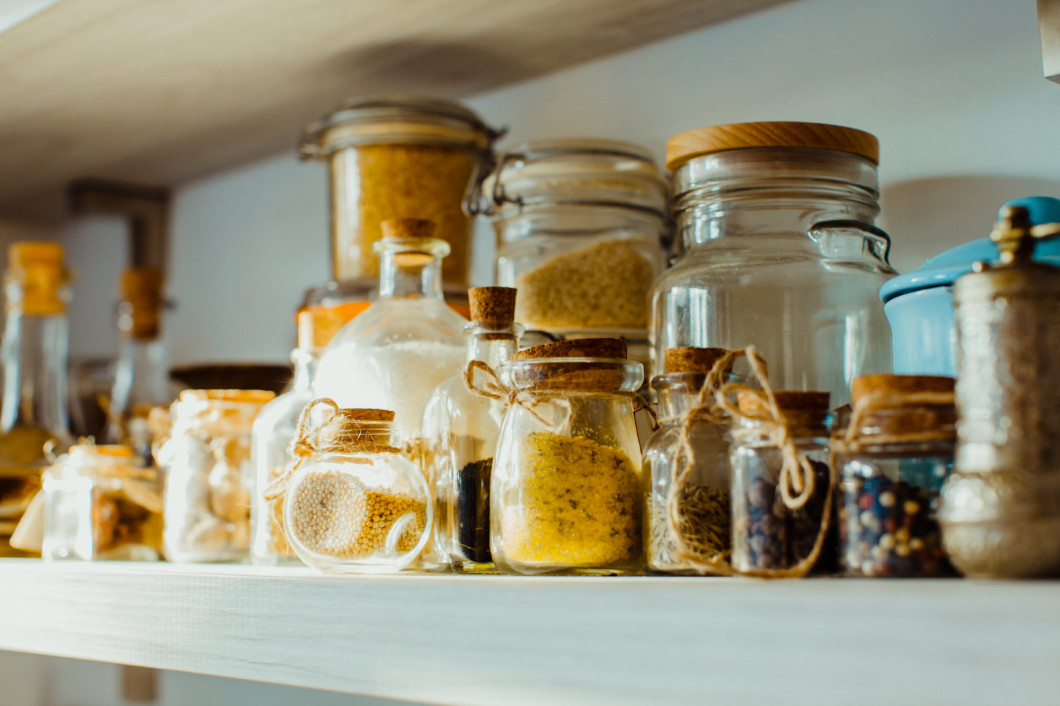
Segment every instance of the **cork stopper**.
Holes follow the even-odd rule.
[[[853,380],[851,388],[853,405],[857,405],[859,401],[870,395],[880,394],[882,405],[873,405],[873,408],[894,407],[896,402],[900,404],[901,397],[916,393],[938,393],[941,399],[953,394],[955,389],[955,379],[951,377],[926,375],[908,375],[875,374],[860,376]],[[953,403],[951,397],[949,404]]]
[[[562,341],[558,341],[528,348],[515,354],[511,360],[529,360],[551,358],[590,358],[613,359],[625,359],[629,356],[627,344],[623,339],[607,338],[586,338]]]
[[[471,321],[482,323],[494,328],[504,328],[512,325],[515,318],[515,306],[517,290],[513,288],[493,286],[470,288],[468,292],[470,304]]]
[[[667,145],[666,160],[667,169],[673,171],[692,159],[717,152],[737,149],[769,147],[803,147],[851,153],[862,157],[877,165],[879,161],[879,143],[876,137],[866,132],[852,128],[826,124],[794,122],[753,122],[706,127],[688,131],[677,135],[670,139]]]
[[[19,241],[9,245],[8,252],[8,267],[14,269],[25,269],[31,267],[47,267],[59,270],[63,267],[64,249],[62,245],[53,242]]]
[[[786,419],[789,426],[793,433],[806,432],[822,432],[829,409],[830,394],[826,392],[808,391],[774,391],[774,397],[778,410]],[[761,418],[770,416],[765,401],[757,394],[745,391],[737,394],[738,408],[740,413],[752,418]]]
[[[205,402],[209,401],[264,405],[276,396],[273,392],[261,390],[215,389],[204,390],[184,390],[180,393],[179,402]]]
[[[162,291],[163,287],[163,274],[161,268],[129,268],[123,271],[121,277],[121,296],[128,306],[128,317],[122,321],[122,329],[128,331],[135,340],[155,340],[161,333],[161,314],[164,303]]]
[[[10,244],[8,250],[8,266],[4,280],[21,283],[23,294],[19,303],[23,313],[34,316],[49,316],[62,314],[67,310],[62,290],[70,276],[64,265],[64,250],[61,245],[51,242],[22,241]],[[7,303],[8,309],[15,303],[9,299]]]
[[[340,414],[352,421],[365,422],[393,422],[396,415],[395,411],[381,409],[361,408],[347,408],[340,410]]]
[[[410,218],[384,220],[381,224],[381,229],[384,238],[422,238],[426,239],[435,237],[435,224],[430,220]]]
[[[955,439],[957,414],[954,398],[955,378],[940,376],[875,374],[857,377],[852,383],[852,400],[858,417],[852,422],[862,437],[886,435],[894,439],[911,434],[923,439],[929,434],[939,440]]]
[[[348,320],[336,309],[321,307],[299,311],[297,315],[297,344],[299,348],[313,352],[318,352],[323,350],[334,336]]]
[[[395,412],[390,410],[363,408],[338,408],[315,427],[312,432],[316,451],[322,453],[394,453],[398,450],[391,446],[391,430],[390,423],[395,419]]]
[[[705,348],[685,346],[667,349],[664,353],[665,369],[668,373],[701,373],[706,374],[710,373],[716,363],[729,352],[725,349],[710,347]]]

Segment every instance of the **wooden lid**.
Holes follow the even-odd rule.
[[[63,246],[57,243],[44,241],[20,241],[8,245],[8,266],[12,268],[25,268],[31,266],[51,267],[58,269],[63,267],[64,250]]]
[[[163,275],[161,268],[153,267],[146,267],[142,268],[128,268],[123,271],[121,277],[121,287],[122,295],[125,299],[134,301],[147,300],[160,300],[162,295]]]
[[[807,413],[814,412],[827,413],[830,397],[828,392],[804,391],[775,391],[774,396],[777,406],[781,412]],[[756,394],[749,392],[740,392],[737,397],[739,411],[747,415],[760,414],[763,410],[764,401]]]
[[[668,373],[710,373],[717,361],[728,353],[727,349],[710,347],[704,348],[686,346],[667,349],[664,353],[665,369]]]
[[[511,360],[526,360],[550,358],[585,358],[624,359],[628,357],[628,349],[627,344],[623,339],[609,338],[586,338],[563,341],[558,341],[528,348],[515,354]]]
[[[435,233],[435,224],[430,220],[410,218],[384,220],[381,224],[381,229],[384,238],[433,238]]]
[[[672,172],[689,160],[700,156],[728,150],[764,147],[805,147],[851,153],[866,158],[874,164],[879,163],[879,143],[875,136],[857,129],[825,124],[794,122],[755,122],[731,124],[701,128],[679,134],[670,139],[667,145],[666,166]]]
[[[471,288],[468,291],[470,305],[471,321],[484,323],[499,327],[509,326],[514,322],[516,295],[517,290],[513,288],[492,286]]]
[[[915,393],[933,393],[952,394],[955,389],[955,379],[951,377],[926,375],[871,374],[857,377],[853,380],[851,388],[852,398],[854,404],[868,395],[876,393],[884,393],[896,395]]]

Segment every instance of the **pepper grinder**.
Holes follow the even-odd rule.
[[[956,397],[958,412],[956,471],[943,486],[939,516],[944,546],[954,565],[967,576],[985,578],[1019,578],[1060,575],[1060,378],[1060,268],[1032,261],[1037,238],[1060,234],[1060,223],[1031,227],[1029,213],[1024,207],[1005,207],[991,237],[1001,253],[998,265],[976,263],[973,272],[959,278],[953,287],[959,352]]]

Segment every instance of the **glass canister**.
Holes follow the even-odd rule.
[[[743,390],[737,396],[737,407],[731,410],[736,420],[730,459],[732,471],[732,566],[740,573],[768,576],[801,576],[812,568],[822,573],[833,569],[835,548],[822,531],[831,522],[832,500],[828,437],[825,422],[828,412],[829,393],[813,392]]]
[[[673,172],[671,204],[683,252],[653,286],[652,335],[657,356],[672,346],[712,346],[734,349],[754,345],[770,363],[770,380],[783,389],[829,391],[837,406],[847,402],[851,380],[860,374],[890,371],[890,332],[876,292],[894,272],[888,262],[889,238],[872,224],[879,210],[877,174],[878,142],[872,135],[851,128],[805,123],[749,123],[697,129],[672,138],[667,146],[667,167]]]
[[[494,568],[490,552],[489,496],[491,473],[506,400],[496,395],[484,394],[472,390],[476,369],[472,367],[438,386],[427,400],[423,418],[423,469],[429,483],[435,507],[434,528],[431,541],[424,552],[422,567],[428,570],[472,572],[489,571]],[[482,287],[469,290],[473,321],[465,329],[467,340],[466,364],[494,371],[517,351],[522,327],[514,323],[516,289],[502,287]]]
[[[1008,207],[991,236],[1001,254],[997,266],[978,263],[973,272],[960,277],[953,286],[958,344],[956,401],[958,412],[956,469],[943,486],[939,517],[945,549],[954,565],[966,576],[985,578],[1021,578],[1060,575],[1060,413],[1060,355],[1060,268],[1033,261],[1037,238],[1060,235],[1060,223],[1031,226],[1028,211],[1021,207]]]
[[[300,459],[286,482],[283,498],[284,527],[291,547],[306,564],[325,573],[382,573],[399,571],[414,562],[428,540],[433,515],[427,483],[413,461],[390,444],[391,425],[395,413],[386,410],[342,409],[331,400],[320,399],[307,406],[299,425],[298,452]],[[314,410],[325,410],[325,417],[313,423]]]
[[[646,487],[634,417],[634,392],[642,383],[643,365],[627,359],[625,342],[615,339],[587,339],[542,345],[519,352],[499,369],[500,384],[508,391],[511,402],[501,427],[491,480],[491,551],[496,566],[506,573],[636,573],[644,564],[642,512]]]
[[[144,461],[129,446],[77,444],[45,471],[43,481],[44,524],[43,555],[45,559],[117,560],[155,561],[161,553],[162,509],[161,487],[157,470],[144,465]]]
[[[715,396],[731,366],[724,362],[716,373],[715,366],[729,354],[725,349],[682,347],[665,351],[666,374],[653,377],[652,386],[658,397],[660,426],[649,439],[643,451],[646,474],[650,474],[650,489],[646,513],[649,530],[647,549],[648,568],[656,572],[685,574],[710,573],[710,565],[731,548],[731,514],[729,446],[730,422],[727,415],[716,407]],[[671,518],[674,509],[678,518],[677,523]]]
[[[272,392],[251,390],[184,390],[171,409],[173,424],[169,437],[156,452],[156,459],[164,474],[164,524],[163,543],[166,559],[177,562],[215,562],[240,561],[248,557],[250,542],[250,512],[251,496],[247,481],[251,474],[251,433],[253,421],[264,405],[275,397]]]
[[[491,220],[500,242],[497,260],[497,279],[501,285],[517,287],[520,293],[516,319],[528,327],[564,337],[615,336],[644,344],[649,326],[649,301],[652,282],[666,265],[662,238],[668,231],[666,183],[649,151],[635,145],[605,140],[568,139],[529,142],[502,154],[496,168],[483,184],[480,208]]]
[[[365,97],[350,101],[302,130],[300,157],[328,160],[331,185],[331,217],[333,278],[339,281],[376,277],[379,271],[372,247],[383,236],[381,224],[386,220],[414,218],[430,220],[437,225],[437,236],[448,243],[453,254],[445,263],[442,275],[444,281],[466,289],[470,263],[470,220],[462,209],[474,176],[491,162],[492,144],[501,133],[488,128],[474,112],[455,102],[409,95]]]
[[[405,445],[418,436],[425,401],[440,383],[462,370],[465,354],[463,330],[468,321],[446,306],[441,289],[441,262],[449,251],[448,243],[433,237],[435,227],[430,221],[410,220],[384,222],[387,236],[375,245],[381,261],[379,296],[369,309],[341,329],[322,353],[313,387],[316,396],[330,398],[345,407],[390,409],[395,412],[394,431],[396,445]]]
[[[953,466],[956,435],[956,411],[953,400],[954,378],[935,376],[871,375],[855,378],[852,389],[853,409],[847,430],[832,441],[838,479],[837,502],[841,568],[847,575],[883,577],[934,577],[955,575],[943,549],[937,514],[940,491]]]

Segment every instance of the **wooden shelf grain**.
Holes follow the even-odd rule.
[[[809,704],[922,703],[943,704],[1054,703],[1060,687],[1060,582],[888,581],[822,579],[774,583],[740,579],[496,577],[453,576],[327,577],[302,569],[265,569],[235,566],[58,562],[0,560],[0,649],[129,664],[441,704],[488,704],[805,703]]]

